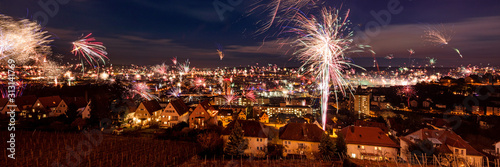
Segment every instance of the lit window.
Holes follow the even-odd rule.
[[[352,158],[356,158],[356,154],[354,153],[352,153],[351,156]]]

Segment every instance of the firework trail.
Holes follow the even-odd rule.
[[[443,46],[447,45],[453,49],[458,53],[461,58],[463,58],[458,49],[449,46],[449,42],[452,40],[454,33],[453,31],[449,30],[448,30],[442,25],[438,27],[434,27],[428,26],[424,31],[424,33],[423,38],[428,42],[436,46]]]
[[[261,34],[267,31],[273,26],[280,26],[286,21],[293,18],[297,14],[299,10],[309,5],[313,5],[315,4],[314,0],[274,0],[263,2],[265,0],[258,0],[252,7],[248,12],[249,14],[258,13],[265,14],[267,18],[261,19],[257,24],[258,28],[256,34]]]
[[[459,50],[455,48],[453,48],[459,55],[462,59],[463,57]]]
[[[106,59],[109,60],[109,58],[105,55],[109,54],[106,51],[106,47],[104,47],[102,42],[98,42],[94,39],[96,38],[90,37],[93,33],[89,33],[89,34],[72,43],[73,45],[73,49],[71,52],[75,54],[75,56],[76,56],[80,55],[80,59],[82,56],[86,62],[90,65],[95,67],[100,65],[99,64],[99,60],[100,61],[104,64],[106,63]],[[81,63],[83,68],[84,64],[83,60],[82,59]]]
[[[9,58],[15,60],[16,64],[24,64],[30,61],[38,61],[42,60],[47,55],[51,54],[51,49],[48,44],[52,42],[51,37],[46,31],[42,31],[40,25],[35,22],[25,19],[17,21],[11,17],[0,14],[0,61],[5,61]]]
[[[308,69],[312,69],[311,73],[319,82],[319,89],[321,92],[321,104],[323,127],[325,129],[326,122],[327,106],[329,94],[330,82],[344,94],[346,94],[346,89],[350,91],[352,87],[344,78],[343,74],[344,70],[352,66],[356,66],[343,56],[347,53],[360,51],[355,49],[352,43],[352,31],[349,30],[346,25],[348,24],[347,18],[349,11],[346,15],[346,18],[342,18],[338,14],[337,10],[334,11],[323,8],[320,19],[313,16],[310,18],[300,13],[294,20],[297,24],[297,28],[293,28],[289,31],[295,33],[299,36],[293,43],[296,47],[300,48],[294,53],[304,64],[301,67],[308,66]]]
[[[411,55],[415,54],[415,51],[412,49],[410,49],[408,50],[409,54],[409,59],[408,66],[412,65],[411,64]]]
[[[16,82],[15,83],[15,94],[14,92],[15,97],[19,97],[22,96],[27,84],[23,84],[25,83],[22,81],[18,81]],[[8,87],[13,85],[0,84],[0,93],[3,99],[4,98],[9,98],[9,94],[12,94],[12,92],[9,92]]]
[[[219,55],[221,61],[224,57],[225,55],[225,54],[223,50],[223,47],[219,44],[217,44],[218,49],[217,50],[218,55]]]

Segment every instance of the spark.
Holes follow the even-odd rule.
[[[158,98],[154,95],[150,94],[151,90],[149,88],[146,83],[135,83],[130,91],[133,94],[141,96],[143,98],[149,100],[156,99]]]
[[[462,59],[463,57],[463,56],[458,49],[454,48],[453,48],[459,55]]]
[[[33,61],[37,62],[44,59],[45,56],[51,54],[51,49],[49,45],[52,41],[46,31],[43,31],[40,25],[27,19],[15,20],[11,17],[0,14],[0,60],[8,60],[4,58],[9,58],[15,60],[16,64],[24,64]]]
[[[317,18],[313,16],[310,18],[300,13],[294,20],[297,24],[297,28],[293,28],[289,31],[296,33],[299,37],[292,43],[299,48],[294,54],[304,63],[301,67],[308,66],[308,69],[312,69],[311,73],[318,80],[321,97],[321,104],[323,127],[325,129],[326,122],[327,106],[329,94],[330,82],[332,82],[334,87],[340,89],[340,93],[346,94],[346,89],[351,91],[352,87],[344,78],[343,74],[348,67],[355,66],[345,57],[345,53],[360,52],[354,48],[351,37],[353,32],[348,29],[346,25],[348,25],[347,17],[349,12],[348,11],[345,18],[341,18],[338,13],[338,10],[334,11],[323,8],[321,14],[322,18]],[[335,90],[335,94],[337,98],[337,94]]]
[[[438,27],[434,27],[428,26],[424,31],[423,39],[424,37],[424,39],[432,44],[437,46],[448,45],[449,41],[453,38],[453,32],[448,30],[442,25]]]
[[[261,34],[267,31],[273,26],[279,26],[283,24],[287,20],[294,17],[298,13],[300,9],[305,7],[309,4],[314,4],[314,0],[271,0],[271,2],[263,2],[263,0],[258,0],[252,7],[248,12],[250,14],[258,12],[256,11],[260,11],[267,14],[267,16],[257,23],[259,29],[257,30],[256,34]]]
[[[72,43],[73,45],[73,49],[71,52],[75,54],[75,56],[81,55],[80,56],[80,58],[84,57],[83,58],[87,63],[88,64],[95,67],[101,65],[99,64],[100,60],[104,65],[106,63],[106,59],[109,60],[109,58],[105,55],[109,54],[106,51],[106,47],[104,47],[102,42],[97,42],[95,38],[93,37],[89,37],[93,34],[89,32],[89,34]],[[84,65],[84,63],[82,59],[82,68]]]

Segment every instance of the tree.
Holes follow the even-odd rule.
[[[267,149],[267,156],[268,154],[269,158],[273,159],[274,158],[278,159],[283,157],[284,147],[283,145],[279,144],[268,144]]]
[[[78,117],[78,107],[73,103],[72,103],[68,105],[68,108],[66,114],[67,117],[69,122],[71,123],[72,122]]]
[[[335,155],[336,150],[334,141],[326,134],[323,134],[321,140],[320,139],[319,150],[321,155],[323,159],[324,160],[332,160],[332,159]]]
[[[203,149],[202,154],[207,155],[215,155],[219,153],[221,153],[222,149],[221,149],[223,144],[219,134],[217,132],[213,131],[209,132],[207,130],[207,132],[200,134],[197,136],[197,140]]]
[[[245,138],[244,140],[244,133],[240,125],[236,120],[233,128],[228,138],[229,141],[226,146],[224,150],[224,152],[228,155],[236,156],[237,157],[243,154],[245,149],[249,148],[248,147],[248,142]]]
[[[339,133],[336,141],[335,142],[336,149],[336,153],[343,155],[346,155],[347,153],[347,148],[345,140],[342,134],[340,133]]]

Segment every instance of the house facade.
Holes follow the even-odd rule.
[[[48,97],[41,97],[36,100],[33,106],[33,111],[29,113],[31,118],[32,117],[33,117],[37,119],[45,118],[49,116],[58,116],[65,113],[64,108],[63,106],[67,106],[65,104],[59,96],[50,96]]]
[[[289,123],[283,127],[279,131],[279,139],[282,140],[282,144],[285,148],[284,153],[285,156],[290,155],[304,155],[310,158],[314,158],[313,154],[319,151],[319,146],[322,135],[325,133],[320,127],[314,124],[304,123]]]
[[[157,120],[162,110],[161,106],[159,104],[156,100],[152,100],[148,101],[144,101],[140,103],[136,110],[133,114],[133,118],[135,122],[135,123],[144,124]]]
[[[208,100],[199,103],[197,106],[189,116],[189,128],[195,128],[195,129],[199,128],[203,128],[209,125],[210,124],[216,124],[216,118],[214,118],[218,111],[212,106],[210,104]]]
[[[163,110],[160,115],[161,126],[164,127],[171,127],[181,122],[186,122],[187,124],[189,117],[189,109],[181,99],[177,99],[170,102]]]
[[[351,157],[356,159],[377,160],[377,161],[384,160],[395,160],[398,154],[399,146],[394,141],[389,138],[387,134],[377,127],[365,127],[349,126],[343,128],[340,132],[344,136],[347,148],[347,155]]]
[[[264,125],[259,122],[260,121],[239,120],[235,120],[227,125],[227,127],[222,131],[223,136],[222,136],[225,144],[229,142],[228,138],[231,132],[234,127],[236,122],[239,123],[244,133],[244,139],[247,140],[248,144],[248,148],[244,150],[244,154],[248,156],[263,157],[266,155],[267,150],[268,136],[264,130]]]

